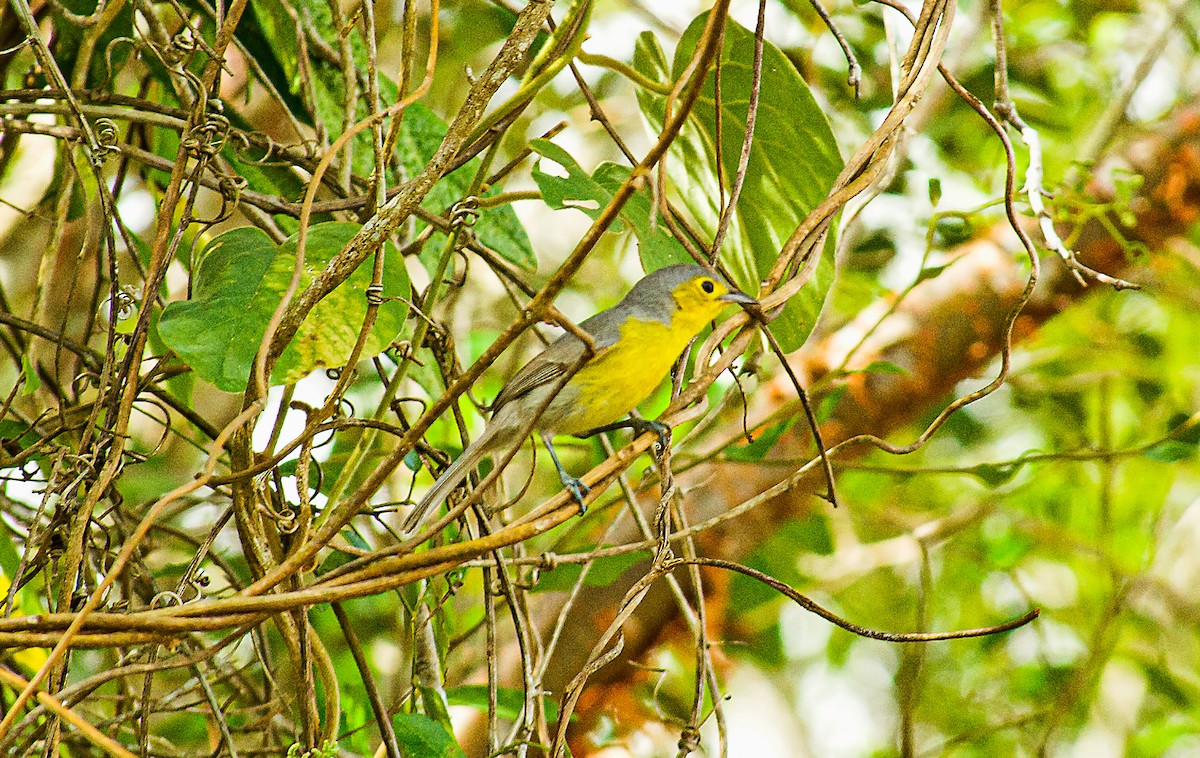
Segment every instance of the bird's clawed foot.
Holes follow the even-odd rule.
[[[647,432],[653,432],[657,435],[658,439],[655,455],[659,456],[669,448],[671,437],[671,427],[665,423],[654,420],[649,420],[634,416],[630,420],[630,425],[635,437]]]
[[[579,506],[579,515],[581,516],[585,514],[587,510],[585,499],[591,490],[584,482],[577,478],[565,475],[561,475],[560,477],[564,486],[570,493]]]

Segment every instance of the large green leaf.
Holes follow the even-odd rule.
[[[289,238],[282,246],[275,245],[263,231],[250,227],[231,230],[215,238],[205,247],[194,279],[192,300],[168,304],[157,327],[161,338],[201,376],[221,389],[232,392],[244,389],[267,324],[291,278],[296,252],[296,237]],[[270,381],[277,384],[294,382],[317,368],[343,365],[361,329],[367,306],[365,292],[371,281],[373,264],[370,259],[315,307],[279,359]],[[302,288],[340,251],[360,228],[355,224],[331,223],[312,226],[307,238]],[[398,300],[387,300],[380,306],[376,321],[365,344],[362,358],[371,357],[385,349],[403,330],[408,305]],[[383,284],[385,298],[411,295],[407,273],[397,250],[388,244]]]
[[[604,162],[590,175],[563,149],[550,141],[538,139],[530,143],[531,148],[541,156],[561,166],[567,173],[566,178],[541,171],[540,161],[533,169],[532,176],[542,194],[542,200],[555,209],[574,208],[594,219],[599,215],[617,190],[630,177],[631,169],[609,162]],[[649,272],[673,263],[692,262],[691,258],[679,243],[661,226],[653,223],[651,196],[647,190],[641,189],[633,194],[622,209],[619,217],[632,228],[639,242],[639,250],[645,272]],[[620,225],[614,225],[614,231],[620,231]]]
[[[778,48],[767,41],[764,45],[756,127],[744,185],[721,257],[741,287],[753,292],[760,277],[770,270],[787,239],[811,209],[823,200],[843,166],[834,136],[824,115],[795,67]],[[720,204],[714,77],[711,73],[692,113],[668,154],[670,191],[702,228],[715,233]],[[721,57],[721,108],[720,157],[728,187],[736,173],[744,138],[753,72],[754,34],[732,21],[727,24]],[[833,278],[834,235],[831,231],[814,279],[790,302],[773,326],[784,349],[794,349],[804,341],[815,322]],[[651,79],[665,83],[677,79],[687,67],[703,31],[706,14],[695,19],[679,41],[671,68],[654,34],[645,31],[639,38],[634,57],[634,68]],[[638,95],[643,114],[656,130],[663,127],[666,98],[642,89]]]
[[[279,94],[290,113],[311,125],[303,100],[298,93],[297,83],[298,47],[296,43],[296,24],[287,13],[279,13],[281,9],[274,3],[251,0],[235,30],[235,36],[253,58],[265,77]]]
[[[327,57],[316,52],[310,43],[307,60],[301,61],[297,36],[304,28],[309,30],[331,47],[336,48],[341,37],[345,36],[357,80],[349,118],[352,123],[370,116],[369,100],[365,97],[368,62],[367,49],[360,35],[353,31],[347,32],[336,25],[327,0],[302,0],[286,4],[278,0],[251,0],[250,7],[253,13],[239,28],[238,36],[250,52],[263,61],[262,71],[280,93],[291,112],[304,122],[321,127],[332,142],[345,128],[348,94],[342,68]],[[349,146],[352,171],[360,177],[369,176],[373,168],[373,148],[371,132],[367,130],[355,135]],[[398,100],[398,88],[392,80],[380,72],[376,80],[381,100],[385,106]]]
[[[525,269],[535,269],[537,260],[527,235],[511,206],[502,205],[497,207],[482,210],[472,229],[477,238],[484,244],[509,261]],[[426,106],[417,103],[405,109],[397,151],[408,175],[412,176],[421,170],[433,156],[446,134],[447,124]],[[442,213],[468,194],[471,181],[480,163],[479,159],[473,159],[461,167],[443,177],[431,190],[421,205],[434,213]],[[427,245],[421,259],[432,272],[435,246]],[[485,197],[497,195],[502,189],[497,185],[484,192]],[[441,235],[435,234],[434,239],[442,239]]]

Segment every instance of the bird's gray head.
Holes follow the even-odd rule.
[[[637,314],[643,318],[656,320],[669,325],[676,310],[708,301],[717,306],[713,316],[727,303],[753,303],[753,299],[731,287],[725,279],[714,271],[695,264],[674,264],[653,271],[638,282],[625,297],[619,307]]]

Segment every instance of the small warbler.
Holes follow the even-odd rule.
[[[688,344],[700,330],[730,304],[755,304],[754,298],[732,288],[722,277],[698,265],[678,264],[661,268],[642,278],[618,304],[581,322],[578,326],[593,338],[595,351],[564,384],[564,377],[585,356],[586,344],[570,332],[561,336],[523,367],[503,387],[492,405],[492,415],[484,430],[445,471],[407,518],[403,532],[412,533],[432,507],[442,501],[485,456],[515,447],[538,409],[546,406],[532,426],[538,430],[564,483],[584,510],[587,486],[569,475],[560,464],[551,442],[554,434],[584,436],[611,427],[650,395]],[[631,422],[635,426],[647,426],[663,430],[656,422]]]

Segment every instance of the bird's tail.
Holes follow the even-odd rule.
[[[446,499],[449,494],[479,463],[490,451],[496,432],[490,424],[442,474],[406,519],[402,528],[402,533],[411,534],[418,528],[430,510]]]

